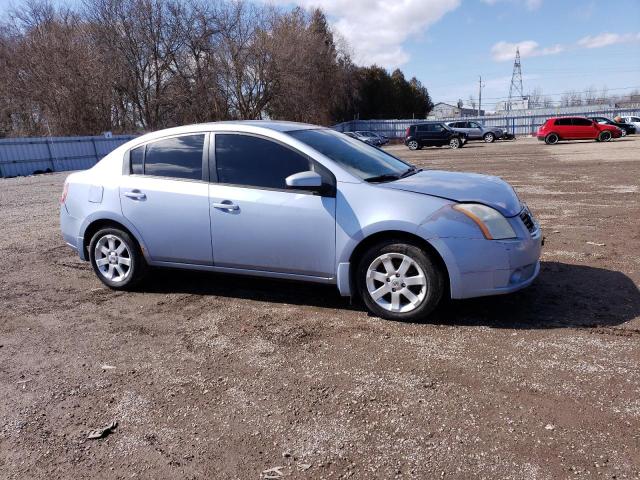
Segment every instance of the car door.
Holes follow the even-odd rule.
[[[212,265],[211,238],[209,216],[208,184],[205,180],[207,134],[200,133],[165,138],[154,141],[131,150],[129,154],[128,174],[123,175],[120,187],[120,196],[123,215],[133,224],[141,236],[150,259],[154,261]]]
[[[465,122],[467,123],[467,127],[466,131],[468,138],[473,139],[481,139],[483,135],[481,126],[476,122]]]
[[[213,139],[213,154],[210,159],[210,176],[212,180],[209,186],[213,254],[215,266],[313,276],[326,278],[335,276],[335,178],[326,168],[299,152],[272,139],[243,133],[216,133]],[[323,178],[325,193],[287,189],[285,179],[290,175],[309,170],[317,171]]]
[[[573,138],[584,139],[593,139],[597,136],[593,121],[589,119],[576,117],[571,119],[572,123],[573,133],[576,136]]]
[[[441,145],[448,144],[449,136],[451,131],[447,129],[441,124],[432,124],[428,126],[432,136],[434,145]]]
[[[572,121],[570,117],[562,117],[564,118],[559,118],[555,120],[555,127],[554,129],[562,139],[572,139],[576,138],[574,128],[572,124]]]

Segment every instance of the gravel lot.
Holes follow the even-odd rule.
[[[449,303],[423,324],[406,324],[379,320],[328,287],[187,272],[156,271],[139,293],[120,293],[107,290],[62,241],[58,227],[58,200],[65,174],[0,180],[0,437],[0,478],[269,478],[424,478],[551,479],[562,478],[640,478],[640,136],[603,144],[587,142],[547,146],[531,139],[492,144],[473,143],[460,150],[429,148],[412,153],[400,145],[389,150],[423,167],[498,174],[514,185],[540,221],[546,237],[541,275],[531,288],[514,295]],[[104,439],[86,440],[88,431],[117,420],[116,430]]]

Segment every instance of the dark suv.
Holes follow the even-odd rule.
[[[411,150],[418,150],[425,146],[439,146],[448,145],[452,148],[459,148],[463,146],[466,141],[466,134],[455,131],[442,122],[432,122],[430,123],[423,123],[409,126],[406,131],[405,136],[405,144]]]

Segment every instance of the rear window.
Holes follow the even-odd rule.
[[[590,120],[585,118],[574,118],[573,117],[572,122],[574,126],[590,126],[594,123]]]

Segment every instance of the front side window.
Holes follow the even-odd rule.
[[[355,141],[337,132],[327,129],[308,129],[288,132],[286,133],[324,155],[355,176],[364,180],[374,178],[386,176],[398,178],[414,167],[379,149],[362,142]],[[420,125],[420,129],[429,125]]]
[[[571,118],[560,118],[555,121],[555,125],[562,126],[568,126],[572,125],[572,123]]]
[[[215,134],[215,160],[218,182],[223,183],[263,188],[286,189],[286,178],[292,174],[311,170],[311,165],[309,159],[303,155],[293,150],[273,141],[249,135],[235,134]],[[346,141],[355,142],[350,138],[338,133]],[[366,145],[362,142],[354,141],[359,144]]]
[[[159,140],[134,149],[130,151],[131,173],[173,178],[193,180],[202,180],[202,169],[205,134],[190,135]]]
[[[472,122],[469,123],[471,129],[472,128],[480,129],[481,127],[478,123]]]

